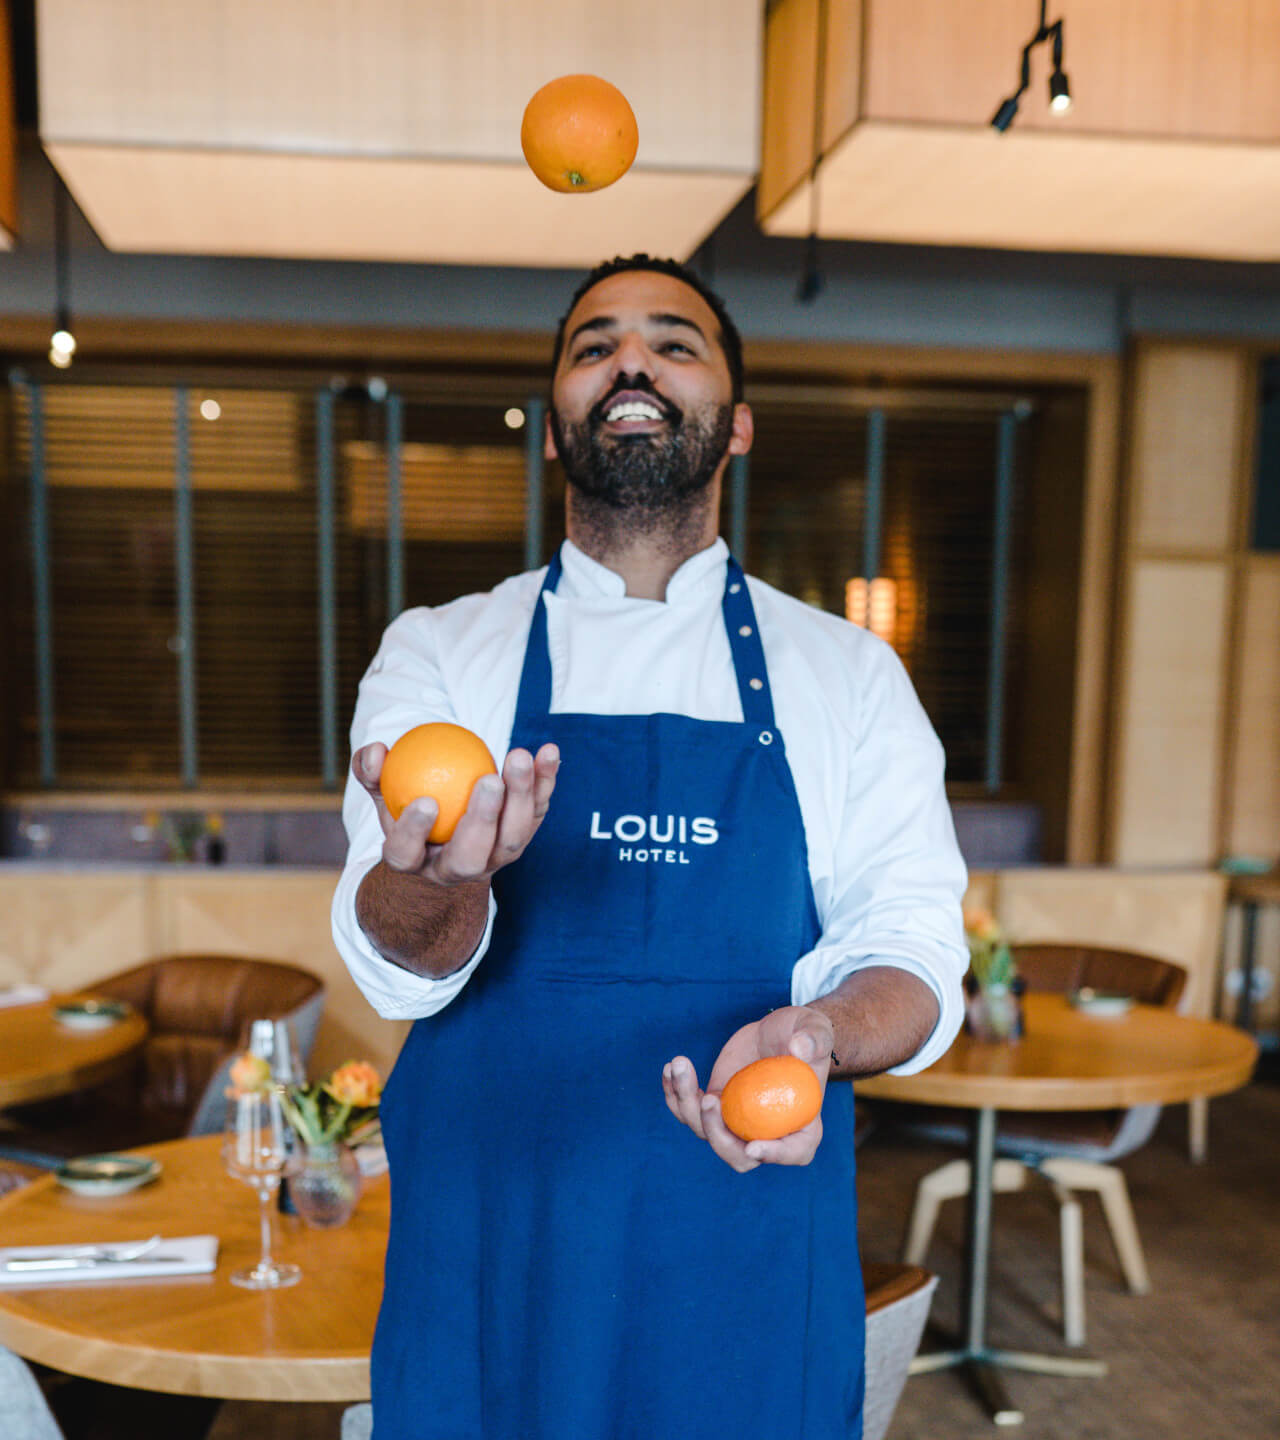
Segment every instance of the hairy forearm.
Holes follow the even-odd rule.
[[[834,1032],[833,1048],[837,1061],[832,1070],[832,1076],[851,1077],[878,1074],[912,1058],[926,1041],[940,1017],[937,999],[928,984],[910,972],[887,966],[877,966],[853,972],[834,991],[810,1003],[810,1008],[821,1011],[830,1019]]]
[[[406,970],[432,978],[441,978],[461,968],[473,954],[483,934],[488,915],[489,881],[485,880],[446,886],[390,867],[380,860],[366,875],[356,894],[356,916],[362,930],[381,955]]]

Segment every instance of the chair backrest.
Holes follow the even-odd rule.
[[[866,1294],[866,1384],[863,1413],[863,1440],[881,1440],[888,1428],[908,1375],[908,1368],[917,1351],[939,1277],[917,1266],[865,1263],[862,1269]]]
[[[309,1057],[323,1007],[325,988],[322,979],[304,969],[277,961],[219,954],[180,954],[160,957],[94,984],[95,991],[132,1003],[148,1020],[150,1031],[137,1080],[139,1105],[144,1109],[179,1111],[187,1118],[187,1134],[215,1133],[223,1125],[225,1079],[246,1023],[259,1017],[290,1020],[301,1059]]]
[[[1179,965],[1142,953],[1088,944],[1035,943],[1013,945],[1013,949],[1019,972],[1030,990],[1066,993],[1083,987],[1125,993],[1142,1003],[1176,1008],[1187,983],[1187,971]]]
[[[25,1361],[4,1346],[0,1346],[0,1435],[13,1440],[64,1440],[64,1434],[50,1410],[38,1383]]]

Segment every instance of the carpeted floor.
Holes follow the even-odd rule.
[[[1083,1352],[1069,1352],[1061,1341],[1057,1207],[1046,1187],[996,1197],[988,1337],[992,1344],[1051,1353],[1085,1353],[1107,1360],[1111,1372],[1103,1379],[1074,1379],[1007,1373],[1009,1396],[1024,1412],[1023,1440],[1276,1440],[1280,1435],[1280,1086],[1258,1085],[1210,1104],[1209,1163],[1195,1167],[1186,1159],[1186,1107],[1166,1109],[1151,1144],[1122,1161],[1151,1274],[1152,1294],[1132,1297],[1123,1284],[1097,1198],[1084,1196],[1087,1342]],[[895,1258],[916,1180],[954,1152],[909,1148],[876,1131],[860,1150],[861,1244],[868,1258]],[[891,1426],[888,1440],[988,1440],[994,1431],[956,1371],[911,1377]],[[941,1277],[930,1320],[957,1326],[964,1202],[946,1205],[927,1262]]]
[[[1185,1107],[1166,1110],[1154,1141],[1123,1162],[1151,1273],[1153,1293],[1133,1298],[1123,1286],[1096,1197],[1085,1197],[1087,1353],[1108,1360],[1111,1372],[1103,1379],[1071,1380],[1011,1373],[1007,1388],[1027,1418],[1020,1431],[996,1432],[956,1371],[910,1378],[889,1433],[889,1440],[989,1440],[997,1432],[1032,1440],[1280,1440],[1280,1085],[1261,1083],[1211,1104],[1209,1162],[1197,1168],[1187,1161]],[[1012,1348],[1068,1353],[1061,1340],[1056,1206],[1047,1191],[1037,1188],[996,1198],[989,1339]],[[867,1259],[895,1259],[917,1179],[954,1152],[899,1143],[881,1126],[860,1149],[861,1241]],[[227,1403],[219,1411],[208,1440],[338,1440],[343,1406]],[[932,1319],[950,1325],[958,1314],[963,1202],[953,1201],[945,1209],[928,1261],[941,1277]],[[120,1434],[162,1434],[175,1440],[186,1427],[174,1414],[139,1420],[138,1397],[119,1396],[135,1422]],[[87,1440],[98,1428],[68,1427],[69,1440]]]

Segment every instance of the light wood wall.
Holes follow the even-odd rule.
[[[1153,341],[1139,343],[1132,361],[1124,536],[1121,551],[1108,856],[1119,864],[1213,865],[1228,853],[1243,851],[1274,860],[1280,853],[1280,569],[1274,558],[1251,554],[1248,550],[1257,380],[1256,355],[1246,346]]]
[[[80,988],[151,958],[175,952],[215,952],[294,963],[322,977],[328,992],[310,1068],[317,1074],[350,1058],[367,1058],[387,1074],[409,1026],[379,1018],[353,984],[331,938],[329,912],[338,872],[325,869],[241,871],[174,866],[156,869],[91,870],[24,865],[0,868],[0,985],[28,978],[57,991]]]

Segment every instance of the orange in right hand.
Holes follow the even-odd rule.
[[[638,129],[635,116],[624,94],[610,83],[595,75],[575,74],[552,80],[537,91],[527,104],[521,127],[521,145],[528,165],[538,179],[549,188],[563,193],[585,193],[609,186],[629,170],[638,150]]]
[[[822,1086],[813,1069],[795,1055],[767,1056],[746,1066],[734,1074],[726,1084],[720,1098],[722,1116],[728,1129],[744,1141],[778,1139],[804,1128],[819,1114],[822,1102]]]
[[[410,801],[426,795],[437,801],[438,817],[427,839],[434,844],[446,843],[466,809],[473,786],[482,775],[497,773],[497,768],[483,740],[465,727],[443,721],[415,726],[391,746],[381,772],[380,789],[391,815],[397,820]]]

